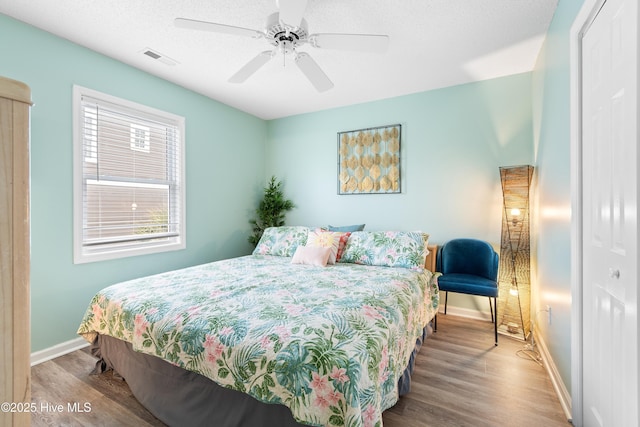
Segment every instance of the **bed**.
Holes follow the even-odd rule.
[[[280,227],[267,229],[253,254],[131,280],[105,288],[93,297],[77,332],[92,344],[92,351],[98,358],[96,373],[111,369],[125,378],[135,397],[157,417],[169,425],[261,426],[369,426],[382,425],[382,412],[397,403],[399,395],[408,392],[414,356],[427,336],[439,302],[436,276],[433,272],[435,250],[427,246],[428,235],[417,232],[329,232],[302,227]]]

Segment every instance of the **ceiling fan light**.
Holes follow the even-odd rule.
[[[267,17],[265,29],[261,31],[217,23],[183,18],[177,18],[173,21],[177,27],[264,39],[273,46],[273,51],[265,51],[257,55],[232,76],[228,81],[232,83],[241,83],[245,81],[279,52],[283,54],[283,65],[286,65],[286,56],[290,54],[294,56],[296,64],[318,92],[323,92],[333,88],[334,84],[314,60],[305,52],[297,53],[297,48],[309,43],[312,47],[317,48],[381,53],[387,50],[389,42],[389,37],[385,35],[365,34],[317,34],[309,35],[307,21],[302,18],[309,0],[276,0],[278,11],[271,14]]]

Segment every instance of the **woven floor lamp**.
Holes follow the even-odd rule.
[[[498,322],[498,332],[519,339],[526,340],[530,332],[530,216],[529,203],[530,189],[534,166],[515,166],[513,167],[500,167],[500,172],[503,195],[503,207],[499,275]]]

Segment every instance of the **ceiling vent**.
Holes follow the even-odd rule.
[[[179,63],[175,60],[159,52],[149,48],[146,48],[139,52],[153,59],[163,63],[170,66],[174,66]]]

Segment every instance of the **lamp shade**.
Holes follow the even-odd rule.
[[[530,213],[529,205],[530,192],[534,166],[524,166],[499,167],[503,196],[503,207],[499,275],[499,288],[498,311],[501,315],[498,321],[498,332],[513,337],[526,340],[530,332]]]

